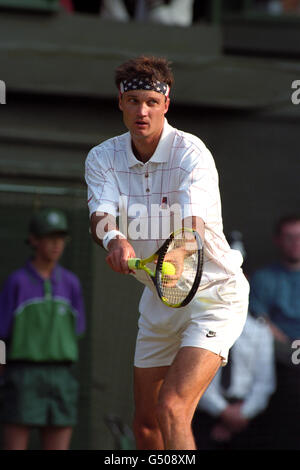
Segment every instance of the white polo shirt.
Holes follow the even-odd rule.
[[[90,215],[97,211],[104,212],[120,217],[119,224],[120,229],[127,237],[134,249],[137,257],[145,258],[157,251],[174,227],[174,223],[170,223],[170,208],[183,217],[196,216],[202,218],[205,224],[204,257],[204,270],[201,282],[202,289],[206,284],[219,279],[226,279],[241,271],[242,257],[239,251],[230,249],[223,233],[223,229],[218,181],[218,175],[212,155],[203,142],[197,137],[174,128],[165,120],[163,132],[155,152],[147,163],[137,160],[131,148],[131,137],[129,132],[110,139],[91,149],[86,160],[86,180],[88,187],[88,203]]]

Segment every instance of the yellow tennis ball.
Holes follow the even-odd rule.
[[[175,267],[172,263],[164,261],[162,265],[162,275],[167,275],[172,276],[170,275],[175,275],[176,271]]]

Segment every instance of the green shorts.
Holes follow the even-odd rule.
[[[72,426],[76,424],[77,418],[78,383],[73,374],[71,365],[67,364],[41,364],[29,363],[27,364],[9,364],[5,366],[4,381],[2,387],[1,419],[2,423],[19,424],[37,426]]]

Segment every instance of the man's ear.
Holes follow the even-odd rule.
[[[165,109],[164,113],[165,115],[168,111],[170,103],[170,99],[171,98],[167,97],[165,103]]]
[[[122,100],[122,95],[123,94],[119,93],[119,97],[118,102],[119,108],[122,112],[123,111]]]

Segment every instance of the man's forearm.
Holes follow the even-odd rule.
[[[96,212],[92,214],[90,226],[91,226],[91,232],[93,240],[99,245],[103,247],[103,239],[107,233],[113,230],[118,230],[118,228],[115,217],[112,214]]]
[[[266,321],[273,335],[273,336],[277,341],[288,344],[289,342],[289,337],[273,323],[271,321],[269,318],[266,318]]]
[[[204,222],[200,217],[194,216],[189,216],[191,217],[187,217],[182,221],[183,227],[191,228],[198,232],[198,233],[200,236],[202,241],[204,241],[205,231],[205,226]]]

